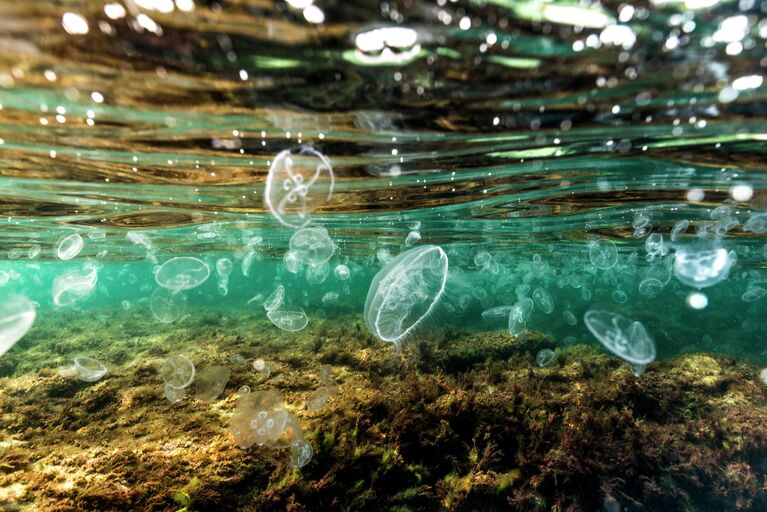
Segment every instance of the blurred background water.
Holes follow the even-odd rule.
[[[647,3],[543,1],[260,1],[128,0],[124,2],[0,2],[0,296],[20,292],[39,304],[38,315],[72,319],[72,310],[141,310],[150,316],[156,266],[176,256],[194,256],[208,263],[212,277],[186,294],[187,315],[203,309],[223,309],[235,320],[239,312],[258,308],[279,283],[286,287],[285,303],[303,308],[311,319],[362,313],[371,278],[392,257],[412,246],[435,243],[447,252],[450,264],[445,293],[430,321],[482,330],[507,329],[507,319],[481,316],[489,308],[512,305],[542,287],[553,299],[553,312],[535,308],[526,327],[552,335],[559,344],[595,342],[582,323],[588,309],[610,310],[642,322],[655,338],[660,358],[692,351],[721,352],[767,364],[764,322],[767,312],[767,176],[765,172],[767,3],[755,1],[657,0]],[[337,249],[326,267],[287,270],[283,259],[295,230],[280,224],[264,205],[266,175],[279,152],[309,147],[328,157],[335,180],[332,196],[312,213],[312,225],[326,228]],[[680,281],[673,268],[680,250],[701,240],[727,250],[726,280],[700,291]],[[70,271],[97,274],[91,290],[72,303],[56,304],[56,279]],[[612,240],[618,255],[615,266],[605,270],[594,263],[595,251]],[[63,238],[78,234],[83,247],[71,260],[61,261]],[[347,265],[350,279],[338,279],[337,266]]]

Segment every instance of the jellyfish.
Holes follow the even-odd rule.
[[[602,344],[606,348],[614,354],[630,363],[637,365],[647,365],[656,358],[656,347],[654,341],[645,328],[640,322],[630,320],[620,315],[604,311],[590,310],[584,316],[584,323],[590,331]]]
[[[334,184],[334,177],[331,164],[327,157],[310,147],[304,145],[296,154],[288,150],[281,151],[274,159],[268,172],[265,189],[265,202],[271,214],[283,225],[293,228],[302,228],[309,224],[312,211],[330,201]]]
[[[157,270],[155,274],[155,279],[158,285],[173,291],[179,291],[188,290],[197,287],[207,280],[210,274],[210,269],[208,265],[200,259],[193,257],[182,256],[173,258],[162,264]]]
[[[225,366],[209,366],[196,373],[196,398],[204,402],[213,402],[223,391],[231,375],[231,370]]]
[[[495,307],[482,311],[481,315],[484,320],[492,322],[494,321],[507,319],[514,306],[499,306]]]
[[[416,328],[432,311],[444,292],[448,271],[448,257],[442,248],[434,245],[425,245],[405,251],[389,261],[375,276],[369,288],[364,310],[366,323],[371,332],[381,340],[391,342],[398,346],[402,340]]]
[[[713,286],[727,278],[733,263],[731,254],[715,241],[703,241],[696,244],[677,246],[674,257],[673,266],[674,274],[679,281],[691,287],[702,288]]]
[[[577,324],[577,319],[573,312],[569,310],[565,310],[563,313],[563,318],[567,324],[573,326]]]
[[[64,261],[69,260],[77,256],[81,251],[84,246],[84,241],[81,235],[77,233],[74,233],[62,238],[57,245],[56,250],[58,258]]]
[[[555,358],[555,354],[552,350],[548,349],[542,349],[537,353],[536,358],[536,364],[542,368],[546,366]]]
[[[71,270],[55,278],[53,282],[53,301],[54,305],[61,307],[71,306],[84,300],[92,293],[96,286],[98,279],[98,268],[90,262],[85,264],[82,270]]]
[[[334,270],[334,276],[339,280],[347,280],[350,276],[350,270],[348,266],[343,264],[339,264]]]
[[[295,307],[291,309],[274,308],[267,311],[267,316],[272,323],[277,327],[285,331],[292,332],[296,332],[305,328],[308,323],[308,318],[303,309]]]
[[[161,368],[161,375],[165,384],[170,387],[176,389],[183,389],[189,386],[195,378],[195,367],[191,360],[186,356],[178,354],[166,359]]]
[[[523,333],[527,321],[533,309],[533,300],[529,298],[523,298],[516,303],[512,308],[509,315],[508,327],[511,335],[518,336]]]
[[[690,224],[689,220],[684,219],[679,221],[674,224],[671,230],[670,239],[673,242],[677,242],[682,235],[688,228]]]
[[[95,382],[101,379],[108,371],[107,367],[97,360],[93,358],[85,356],[79,356],[74,358],[74,366],[79,379],[86,382]]]
[[[281,306],[284,300],[285,294],[285,290],[284,286],[280,284],[275,289],[266,299],[264,302],[264,309],[268,312]]]
[[[289,242],[290,251],[293,251],[297,259],[301,262],[310,265],[318,265],[326,262],[331,258],[335,251],[335,246],[326,229],[322,228],[303,228],[293,234]]]
[[[184,293],[179,291],[174,292],[166,288],[158,287],[153,293],[150,299],[150,308],[154,317],[159,321],[165,323],[171,323],[181,318],[186,311],[187,303],[186,297]]]
[[[536,306],[543,312],[546,314],[552,313],[554,309],[554,303],[552,298],[548,291],[541,287],[537,287],[533,292],[532,296]]]
[[[21,295],[10,295],[3,297],[0,301],[0,357],[4,354],[29,331],[36,317],[36,309],[35,304],[25,297]]]
[[[608,270],[616,265],[618,257],[616,244],[612,240],[606,239],[599,239],[589,243],[589,256],[592,263],[598,268],[604,270]]]

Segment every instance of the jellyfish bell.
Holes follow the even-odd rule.
[[[646,365],[656,359],[656,347],[654,341],[641,322],[629,320],[621,315],[603,311],[591,310],[584,315],[584,323],[593,335],[601,342],[604,347],[619,357],[635,365]]]
[[[107,367],[97,360],[93,358],[85,356],[79,356],[74,358],[74,365],[76,373],[80,380],[87,382],[96,382],[106,375],[108,371]]]
[[[0,357],[6,352],[29,331],[36,317],[36,309],[35,304],[25,297],[21,295],[9,295],[0,300]]]
[[[312,212],[330,200],[334,185],[334,177],[331,164],[327,157],[309,146],[302,146],[295,154],[289,150],[281,151],[273,160],[268,173],[265,188],[265,203],[271,214],[284,226],[294,228],[303,228],[309,224]]]
[[[734,262],[730,253],[716,241],[703,240],[697,243],[677,246],[674,256],[673,268],[675,277],[684,284],[698,289],[713,286],[726,279]]]
[[[163,287],[158,287],[153,293],[150,299],[150,308],[154,317],[159,321],[165,323],[171,323],[181,318],[186,311],[187,303],[186,297],[184,293],[179,291],[175,292]]]
[[[155,275],[155,279],[158,285],[173,291],[179,291],[188,290],[197,287],[207,280],[210,275],[210,268],[206,263],[195,257],[182,256],[170,259],[157,268]]]
[[[391,259],[374,277],[369,289],[364,310],[365,321],[370,331],[381,340],[393,343],[398,346],[432,311],[444,293],[448,272],[448,256],[440,246],[426,245],[408,250]]]
[[[292,236],[289,242],[290,250],[298,261],[310,265],[318,265],[327,262],[333,255],[335,251],[335,246],[326,229],[322,228],[304,228],[295,232]]]

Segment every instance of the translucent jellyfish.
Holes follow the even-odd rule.
[[[481,315],[482,315],[483,319],[490,322],[504,320],[508,319],[510,313],[513,307],[514,306],[499,306],[488,309],[483,311]]]
[[[282,330],[290,332],[296,332],[305,328],[308,323],[308,317],[302,308],[294,307],[291,309],[283,309],[281,308],[271,309],[267,312],[267,316],[274,325]]]
[[[208,265],[200,259],[193,257],[182,256],[173,258],[162,264],[157,270],[155,274],[155,279],[159,286],[175,291],[180,291],[192,289],[200,285],[207,280],[210,274],[210,269]]]
[[[159,321],[165,323],[171,323],[181,318],[186,311],[187,303],[186,295],[182,292],[175,292],[165,288],[159,287],[153,293],[150,299],[150,308],[155,318]]]
[[[93,358],[85,356],[79,356],[74,358],[74,366],[79,379],[86,382],[95,382],[101,379],[108,371],[107,367],[97,360]]]
[[[271,372],[271,368],[269,364],[265,362],[265,360],[261,358],[253,360],[253,369],[261,373],[265,373],[268,376]]]
[[[689,220],[683,219],[674,224],[671,231],[670,238],[671,242],[677,242],[681,236],[688,228],[690,224]]]
[[[618,256],[616,244],[612,240],[606,239],[598,239],[589,243],[589,256],[591,261],[597,268],[605,270],[609,269],[615,266],[617,263]]]
[[[27,255],[29,259],[35,259],[40,255],[41,251],[41,246],[38,244],[33,244],[29,249]]]
[[[653,278],[648,278],[639,283],[639,293],[644,296],[650,297],[654,297],[663,289],[664,285],[660,280]]]
[[[4,354],[29,331],[36,317],[36,311],[35,304],[22,295],[6,295],[0,299],[0,357]]]
[[[175,389],[182,389],[188,387],[194,380],[196,371],[194,365],[190,359],[186,356],[178,354],[166,359],[161,368],[161,375],[165,384]]]
[[[258,256],[254,250],[250,249],[250,250],[246,251],[241,264],[241,269],[243,276],[248,277],[250,276],[250,272],[253,262]]]
[[[93,263],[87,263],[82,270],[71,270],[55,278],[53,282],[53,301],[54,305],[61,307],[71,306],[84,300],[94,291],[98,280],[98,269]]]
[[[421,240],[421,236],[420,232],[416,231],[412,231],[410,232],[409,232],[405,240],[405,246],[410,247],[410,246],[414,245]]]
[[[662,256],[668,253],[668,249],[665,244],[663,240],[663,236],[658,233],[653,233],[646,239],[645,244],[645,250],[647,255],[650,259],[654,259],[655,257]]]
[[[317,265],[326,262],[331,258],[335,251],[335,246],[326,229],[322,228],[303,228],[292,235],[289,244],[290,250],[296,254],[296,258],[303,263],[311,265]]]
[[[555,358],[555,354],[552,350],[548,349],[542,349],[537,353],[536,358],[536,364],[542,368],[546,366]]]
[[[479,251],[474,257],[474,263],[477,267],[481,268],[486,266],[492,261],[492,257],[490,253],[486,251]]]
[[[236,408],[231,420],[231,430],[236,444],[244,449],[256,444],[261,445],[278,441],[284,435],[289,415],[282,394],[275,390],[252,392],[246,395],[242,395],[238,398]],[[300,439],[300,432],[295,432],[292,437]]]
[[[196,379],[196,392],[195,397],[204,402],[212,402],[222,393],[231,375],[231,370],[225,366],[208,366],[197,372]]]
[[[283,257],[283,261],[284,265],[288,271],[294,274],[298,273],[300,271],[302,263],[297,251],[292,250],[288,250]]]
[[[750,283],[747,287],[746,291],[742,294],[741,299],[744,302],[754,302],[759,300],[767,295],[767,289],[755,284]]]
[[[533,309],[534,304],[532,299],[528,298],[523,298],[516,303],[510,311],[508,325],[509,331],[512,335],[517,336],[521,335],[524,330],[528,319]]]
[[[701,241],[701,242],[677,247],[675,252],[673,266],[674,274],[679,281],[689,286],[697,288],[703,288],[715,285],[727,278],[730,269],[733,263],[729,253],[715,241]]]
[[[330,267],[327,262],[318,264],[314,265],[309,265],[306,271],[306,279],[308,283],[313,284],[321,284],[326,280],[330,273]]]
[[[322,386],[314,391],[307,400],[307,410],[314,411],[321,409],[327,402],[330,398],[330,394],[328,389],[326,386]]]
[[[628,298],[627,294],[624,291],[620,290],[615,290],[612,295],[614,301],[618,303],[622,304],[627,302]]]
[[[80,234],[75,233],[64,237],[57,244],[56,250],[58,258],[62,260],[69,260],[77,256],[81,251],[84,245],[84,241]]]
[[[322,302],[325,303],[336,301],[339,297],[338,293],[334,292],[331,291],[324,294],[322,298]]]
[[[563,316],[564,321],[569,325],[573,326],[577,324],[577,319],[573,312],[568,309],[564,311],[562,316]]]
[[[285,295],[285,290],[284,286],[280,284],[275,289],[266,299],[264,302],[264,308],[267,312],[279,308],[283,304]]]
[[[342,280],[347,280],[350,275],[350,271],[347,265],[339,264],[334,270],[334,274],[337,279]]]
[[[763,213],[753,213],[743,226],[743,229],[757,234],[762,234],[767,233],[767,212]]]
[[[311,221],[311,212],[330,201],[334,184],[334,176],[330,162],[327,157],[310,147],[304,145],[297,154],[285,149],[274,158],[268,173],[265,190],[265,202],[271,214],[283,225],[294,228],[302,228]]]
[[[441,247],[431,245],[425,245],[408,250],[389,261],[375,276],[369,288],[364,310],[366,323],[371,332],[379,339],[397,344],[417,327],[431,312],[443,294],[448,274],[448,257]]]
[[[304,467],[311,459],[313,455],[313,449],[309,443],[302,439],[299,439],[290,445],[289,450],[291,465],[296,468]]]
[[[548,314],[552,313],[554,309],[554,302],[551,296],[548,291],[541,287],[537,287],[533,292],[532,296],[535,304],[543,313]]]
[[[630,363],[645,365],[653,361],[656,356],[656,349],[654,341],[645,328],[640,322],[630,320],[618,314],[590,309],[584,316],[584,322],[593,335],[610,351]]]

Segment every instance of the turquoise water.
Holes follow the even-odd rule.
[[[609,2],[404,1],[400,2],[187,2],[68,2],[64,5],[0,2],[0,303],[34,308],[36,319],[4,357],[19,362],[56,325],[145,321],[155,333],[169,333],[212,317],[228,328],[267,318],[270,295],[282,285],[285,300],[272,311],[305,312],[304,336],[319,338],[329,322],[360,321],[385,351],[431,340],[452,329],[488,336],[504,333],[518,341],[541,333],[554,351],[585,344],[601,351],[620,335],[602,332],[602,345],[584,320],[589,310],[610,312],[641,323],[640,349],[654,348],[649,367],[684,354],[721,354],[760,367],[767,365],[767,88],[764,84],[767,31],[766,5],[751,1],[656,1],[642,6]],[[161,282],[160,267],[175,257],[196,257],[210,274],[199,285],[180,291]],[[399,254],[425,246],[441,247],[447,266],[385,279]],[[334,254],[313,265],[301,251],[289,254],[291,237],[305,227],[326,229]],[[380,283],[392,299],[384,309],[400,319],[396,341],[383,334],[366,301]],[[281,210],[272,196],[296,192],[316,171],[301,212]],[[57,365],[36,354],[31,363],[1,369],[10,380]],[[303,175],[296,181],[286,180],[285,150]],[[267,336],[297,339],[272,319]],[[514,325],[515,310],[528,298],[533,310]],[[67,236],[82,248],[61,246]],[[66,358],[83,351],[68,345]],[[0,322],[0,341],[10,336]]]

